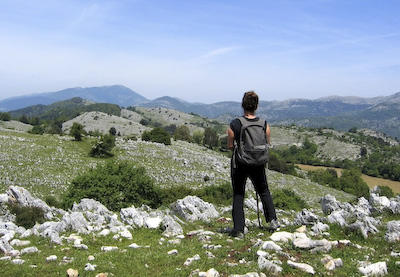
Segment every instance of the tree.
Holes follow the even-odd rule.
[[[151,178],[147,175],[144,167],[137,167],[133,164],[129,162],[125,162],[115,163],[115,161],[111,161],[103,165],[98,165],[96,169],[91,169],[86,173],[78,176],[72,181],[64,198],[64,204],[65,208],[70,208],[73,202],[77,202],[84,198],[89,198],[94,199],[102,203],[110,210],[115,211],[134,205],[137,207],[143,205],[148,205],[154,208],[158,207],[161,202],[159,190],[154,184]]]
[[[142,136],[142,140],[147,141],[162,143],[166,145],[171,145],[171,137],[168,132],[161,128],[160,127],[156,127],[150,131],[147,131],[143,132]]]
[[[103,136],[93,144],[92,148],[89,154],[93,157],[112,157],[113,155],[111,152],[115,145],[115,136],[109,135],[111,134],[107,134]]]
[[[196,130],[198,131],[193,132],[192,138],[193,136],[193,141],[198,144],[201,145],[203,144],[204,134],[201,130]]]
[[[3,121],[10,121],[11,119],[11,115],[8,113],[4,112],[0,112],[0,120]]]
[[[185,125],[181,125],[175,129],[174,135],[174,139],[177,140],[192,141],[192,137],[191,137],[189,128]]]
[[[76,122],[74,122],[72,126],[70,131],[70,135],[74,137],[75,139],[75,141],[81,141],[84,133],[84,126]]]
[[[208,148],[212,148],[218,146],[219,137],[216,131],[213,129],[209,127],[205,129],[204,136],[204,142],[203,140],[204,145],[210,147]]]
[[[115,127],[111,127],[109,130],[109,134],[113,136],[115,136],[117,132]]]
[[[367,184],[362,180],[361,176],[361,172],[353,168],[348,170],[343,170],[342,175],[339,180],[340,180],[341,190],[352,194],[358,197],[363,197],[368,198],[369,196],[369,188]]]
[[[353,127],[349,129],[348,132],[351,133],[357,133],[357,127]]]

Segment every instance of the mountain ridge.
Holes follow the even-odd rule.
[[[400,137],[400,122],[399,118],[400,112],[400,91],[390,96],[380,96],[369,98],[350,96],[328,96],[313,100],[309,99],[298,98],[281,101],[260,101],[257,113],[260,117],[266,118],[270,124],[290,125],[294,124],[306,127],[331,127],[343,131],[353,127],[362,128],[370,128],[394,137]],[[240,102],[232,101],[223,101],[210,104],[198,103],[193,103],[169,96],[165,96],[150,100],[128,88],[121,85],[83,88],[71,88],[51,93],[44,93],[11,98],[0,101],[0,111],[11,111],[35,105],[48,105],[54,103],[56,99],[65,100],[75,97],[79,97],[93,102],[114,104],[124,107],[135,106],[153,108],[166,108],[219,120],[227,123],[235,117],[240,116],[242,112]]]

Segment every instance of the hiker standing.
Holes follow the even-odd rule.
[[[270,128],[266,121],[255,116],[255,112],[258,107],[258,95],[253,91],[245,92],[242,102],[242,106],[244,113],[243,117],[232,120],[228,132],[228,148],[234,151],[232,156],[231,165],[231,177],[233,189],[233,201],[232,214],[234,226],[232,234],[236,236],[244,234],[245,221],[244,210],[244,198],[246,181],[249,177],[261,199],[266,222],[270,222],[269,230],[275,230],[280,227],[277,219],[275,210],[269,189],[265,169],[266,161],[256,155],[255,162],[245,160],[241,158],[238,149],[241,142],[242,125],[251,125],[262,124],[263,132],[260,136],[265,140],[266,148],[270,143]],[[264,148],[256,146],[255,148]]]

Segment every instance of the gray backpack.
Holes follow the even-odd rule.
[[[243,117],[239,117],[242,126],[241,128],[239,140],[236,151],[237,161],[240,163],[252,166],[261,166],[266,164],[269,160],[269,146],[267,141],[266,128],[266,120],[260,118],[256,121],[248,121]]]

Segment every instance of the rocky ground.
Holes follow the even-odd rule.
[[[63,245],[63,249],[72,247],[91,254],[84,264],[73,263],[74,257],[60,257],[56,247],[53,254],[41,258],[43,264],[71,263],[71,267],[66,271],[67,276],[76,276],[78,272],[87,274],[92,271],[94,276],[120,276],[115,268],[111,268],[106,272],[98,272],[95,257],[99,256],[91,246],[86,244],[82,236],[87,235],[94,237],[112,236],[115,242],[113,245],[102,245],[99,250],[103,253],[122,252],[144,247],[134,242],[126,246],[119,245],[122,240],[134,241],[135,231],[139,228],[163,230],[158,244],[169,243],[172,249],[164,255],[178,255],[179,251],[172,246],[183,243],[188,238],[196,238],[203,246],[203,252],[192,252],[191,256],[181,258],[183,267],[192,268],[190,276],[220,276],[225,274],[212,267],[207,269],[208,264],[214,265],[215,263],[204,262],[196,265],[196,261],[203,259],[210,260],[218,259],[213,253],[225,247],[224,243],[216,245],[213,243],[217,238],[224,239],[226,244],[235,237],[230,239],[224,228],[206,230],[201,228],[185,232],[185,226],[190,222],[230,221],[224,215],[230,207],[217,207],[194,196],[188,196],[176,202],[167,210],[153,210],[146,207],[137,208],[133,206],[128,208],[121,209],[119,213],[113,213],[97,201],[90,199],[82,199],[80,203],[75,203],[71,210],[66,211],[49,206],[42,200],[34,197],[22,187],[10,186],[5,194],[0,194],[1,211],[0,218],[0,252],[4,253],[0,260],[2,266],[26,267],[35,268],[41,265],[30,263],[32,256],[40,256],[41,251],[54,245]],[[300,212],[293,212],[278,211],[281,229],[262,237],[253,233],[235,240],[246,240],[250,246],[248,250],[253,253],[253,260],[243,259],[237,262],[254,270],[254,264],[258,270],[242,274],[229,274],[229,276],[249,276],[284,275],[288,268],[296,275],[309,274],[344,275],[350,263],[357,267],[357,276],[395,276],[400,270],[400,248],[392,245],[400,241],[400,219],[384,221],[382,215],[387,212],[400,217],[400,197],[389,199],[378,195],[372,192],[369,200],[361,197],[356,204],[338,202],[332,195],[327,195],[320,199],[322,216],[305,209]],[[15,217],[7,208],[6,204],[11,202],[30,207],[39,207],[45,211],[47,221],[28,229],[14,224]],[[385,256],[372,257],[379,251],[366,243],[361,245],[346,238],[332,238],[330,234],[331,226],[337,226],[361,234],[366,241],[377,233],[382,232],[386,246],[392,246]],[[32,244],[31,239],[36,236],[47,238],[50,244],[37,246]],[[255,213],[255,199],[246,199],[246,214]],[[347,252],[360,251],[369,255],[354,257],[350,261],[343,255]],[[246,219],[246,224],[250,229],[254,229],[258,221]],[[308,254],[313,256],[311,260],[304,259]],[[231,262],[230,266],[235,268],[235,263]],[[317,267],[315,261],[320,261]]]

